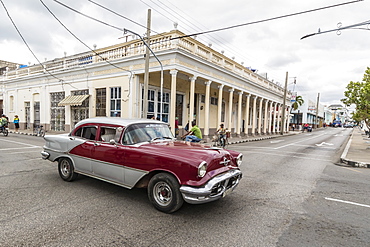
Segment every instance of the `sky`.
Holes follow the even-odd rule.
[[[349,81],[362,81],[366,68],[370,66],[370,24],[337,32],[338,25],[347,26],[364,22],[369,23],[370,0],[357,1],[335,0],[312,0],[308,1],[286,0],[261,0],[257,1],[235,0],[231,1],[217,0],[90,0],[0,0],[0,60],[23,64],[38,64],[37,59],[42,62],[48,60],[87,51],[86,47],[69,33],[51,14],[48,9],[72,32],[92,49],[95,45],[99,48],[121,43],[123,32],[117,29],[90,19],[67,8],[62,3],[78,11],[115,27],[126,28],[144,36],[148,10],[151,9],[152,34],[174,30],[174,22],[178,23],[177,29],[187,34],[194,34],[224,28],[226,30],[197,35],[196,39],[205,44],[212,44],[212,48],[246,66],[256,70],[260,74],[267,75],[268,79],[284,86],[286,74],[288,71],[288,89],[309,100],[316,101],[318,94],[321,105],[340,104]],[[27,48],[11,21],[8,13],[31,50]],[[305,35],[318,32],[322,33],[300,40]],[[119,16],[99,6],[99,4],[119,14]],[[226,28],[232,26],[256,22],[235,28]],[[323,8],[344,3],[350,3],[335,7]]]

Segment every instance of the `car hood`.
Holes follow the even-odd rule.
[[[228,150],[223,149],[203,144],[187,142],[183,141],[163,141],[159,142],[155,142],[147,144],[143,144],[140,148],[145,149],[151,153],[155,153],[158,155],[166,156],[173,159],[179,159],[183,161],[191,164],[192,163],[197,166],[200,161],[205,161],[210,164],[214,161],[223,159],[225,157],[230,160],[233,159],[232,153]]]

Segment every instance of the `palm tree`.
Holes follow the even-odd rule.
[[[292,105],[291,112],[293,109],[296,110],[304,103],[303,97],[302,99],[302,96],[296,96],[296,100],[295,101]],[[297,126],[299,123],[299,112],[298,110],[297,121]]]
[[[295,101],[292,105],[292,109],[297,110],[304,102],[303,98],[301,97],[303,96],[296,96],[296,100]]]

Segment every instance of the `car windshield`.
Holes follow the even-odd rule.
[[[134,144],[144,142],[149,142],[160,139],[172,139],[174,138],[167,124],[157,123],[142,123],[138,124],[130,125],[126,130],[123,139],[123,144]]]

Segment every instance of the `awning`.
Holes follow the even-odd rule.
[[[58,103],[58,106],[64,106],[68,105],[73,106],[78,106],[82,105],[83,101],[89,97],[91,95],[73,95],[75,96],[69,95],[71,96],[68,96]]]

